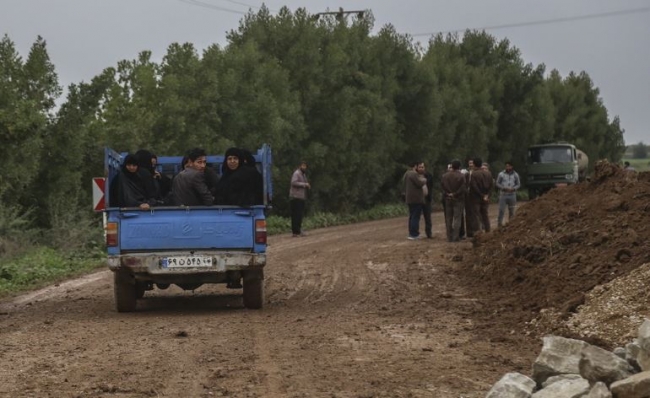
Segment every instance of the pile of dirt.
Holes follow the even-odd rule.
[[[625,276],[650,261],[650,173],[632,173],[606,161],[600,161],[596,166],[595,177],[592,181],[553,190],[547,194],[520,206],[515,218],[504,227],[476,238],[472,271],[473,278],[472,287],[480,295],[488,296],[497,313],[509,312],[508,320],[519,325],[537,318],[546,320],[534,323],[536,333],[575,334],[579,327],[567,328],[568,321],[585,302],[586,294],[596,287]],[[590,337],[610,346],[625,333],[591,333]],[[637,294],[626,291],[625,284],[619,284],[620,294]],[[639,300],[647,300],[645,293],[640,293]]]

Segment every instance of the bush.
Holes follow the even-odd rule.
[[[528,201],[529,199],[529,197],[528,190],[523,189],[525,190],[521,190],[517,191],[516,198],[517,196],[517,201]]]
[[[11,257],[23,252],[32,245],[38,234],[38,231],[32,228],[31,212],[27,211],[23,211],[19,208],[14,206],[8,207],[0,203],[0,258]]]
[[[88,211],[70,209],[63,206],[50,207],[50,213],[49,217],[52,228],[43,232],[43,243],[48,246],[65,251],[77,251],[87,249],[99,248],[103,246],[103,231],[101,217]]]
[[[408,208],[403,204],[388,204],[378,206],[358,213],[345,215],[338,215],[331,213],[318,212],[305,218],[303,222],[303,229],[307,230],[354,223],[408,215]],[[267,219],[267,230],[270,235],[282,233],[286,233],[291,231],[291,222],[290,218],[275,216],[269,216]]]
[[[27,252],[12,259],[4,259],[0,265],[0,294],[26,289],[90,270],[101,264],[105,253],[98,250],[92,251],[64,253],[51,248],[40,246],[34,246]]]

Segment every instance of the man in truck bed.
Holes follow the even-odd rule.
[[[206,153],[203,149],[195,148],[188,153],[188,162],[184,170],[177,174],[172,182],[172,200],[174,204],[187,206],[210,205],[214,204],[214,198],[210,192],[207,185],[204,172],[206,165]]]

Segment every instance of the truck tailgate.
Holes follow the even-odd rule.
[[[191,208],[184,209],[175,208],[171,209],[157,209],[153,211],[121,211],[118,216],[120,220],[119,235],[121,251],[189,250],[212,249],[252,249],[254,245],[255,221],[255,214],[254,210],[222,208]]]

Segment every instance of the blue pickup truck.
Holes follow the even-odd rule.
[[[271,165],[272,155],[270,146],[264,145],[254,155],[257,167],[263,177],[264,204],[249,207],[225,206],[158,206],[145,211],[138,208],[120,208],[112,206],[107,195],[104,213],[108,266],[114,273],[114,295],[117,312],[135,311],[138,300],[143,298],[146,292],[155,288],[165,289],[174,284],[186,290],[193,290],[206,283],[226,283],[230,287],[238,288],[243,287],[243,303],[246,308],[258,309],[263,306],[263,283],[266,260],[267,235],[265,213],[272,199]],[[109,187],[119,172],[124,155],[106,147],[105,152],[105,186]],[[171,178],[180,171],[182,156],[158,157],[157,170]],[[208,167],[214,167],[219,175],[224,155],[207,156]]]

